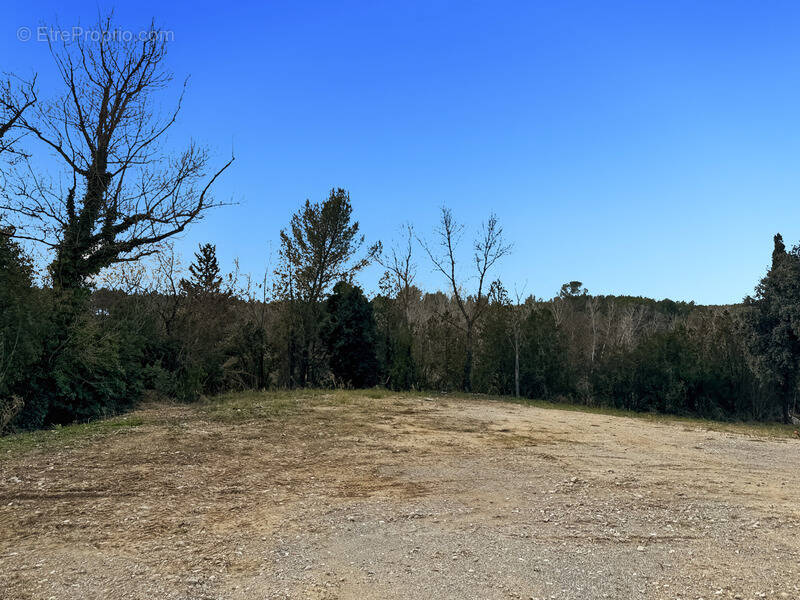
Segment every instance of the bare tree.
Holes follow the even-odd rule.
[[[175,252],[174,245],[170,242],[164,242],[158,245],[156,253],[138,262],[124,262],[116,263],[105,269],[93,282],[99,286],[123,292],[128,299],[140,306],[138,310],[142,315],[157,314],[167,336],[171,336],[180,311],[186,297],[181,294],[180,281],[184,273],[179,255]]]
[[[606,349],[609,345],[614,346],[614,340],[612,339],[613,331],[615,324],[616,306],[616,302],[614,298],[607,299],[607,305],[605,313],[605,325],[603,328],[603,340],[599,350],[599,358],[602,359],[605,354]]]
[[[156,253],[156,266],[154,280],[154,290],[163,300],[159,308],[159,312],[167,335],[171,335],[183,299],[179,291],[183,271],[179,256],[175,253],[173,244],[166,245],[166,251]]]
[[[560,295],[553,298],[548,304],[553,316],[556,327],[560,328],[565,318],[565,299]]]
[[[645,324],[648,313],[648,308],[642,304],[628,305],[623,312],[620,319],[618,335],[618,345],[626,348],[630,348],[634,346]]]
[[[212,207],[220,205],[210,194],[211,185],[232,163],[233,157],[219,168],[210,170],[208,151],[192,142],[179,154],[173,154],[165,147],[166,135],[179,114],[183,91],[173,111],[163,116],[155,108],[155,95],[169,85],[173,75],[165,69],[166,40],[151,23],[149,35],[129,42],[115,34],[110,16],[98,23],[99,35],[87,40],[82,37],[49,47],[64,86],[63,94],[49,103],[36,103],[32,114],[22,113],[16,123],[55,156],[62,168],[57,186],[38,174],[28,161],[18,170],[13,185],[7,186],[0,209],[16,217],[16,237],[42,243],[54,253],[50,268],[55,288],[74,289],[113,263],[137,260],[155,252],[158,244],[183,230]]]
[[[391,247],[390,254],[385,256],[380,254],[376,256],[376,261],[386,270],[381,280],[381,286],[395,296],[400,303],[406,323],[410,325],[411,319],[410,313],[412,296],[415,292],[414,281],[416,274],[416,266],[412,260],[414,233],[411,223],[404,226],[405,234],[403,244]]]
[[[473,342],[475,327],[488,306],[488,298],[484,289],[487,279],[487,274],[500,259],[510,253],[512,246],[504,241],[503,230],[493,213],[483,225],[480,233],[473,243],[474,272],[471,278],[477,280],[476,288],[471,295],[465,288],[466,280],[461,280],[457,273],[457,248],[463,233],[463,226],[455,221],[450,209],[442,206],[440,223],[435,232],[439,248],[434,247],[424,240],[419,240],[437,270],[445,277],[462,319],[459,327],[465,332],[466,352],[462,385],[464,391],[471,391],[473,356]]]
[[[269,375],[267,365],[267,355],[269,347],[267,333],[270,323],[270,318],[274,312],[273,299],[270,292],[269,278],[271,261],[271,254],[261,281],[255,280],[249,273],[244,276],[244,283],[236,294],[245,300],[245,307],[248,312],[248,318],[254,327],[252,339],[249,345],[249,350],[254,359],[256,371],[256,379],[255,384],[257,389],[265,389],[268,384]]]
[[[515,289],[513,302],[511,307],[510,324],[510,340],[515,356],[514,374],[515,384],[515,397],[520,398],[520,360],[521,346],[524,339],[524,324],[535,304],[536,299],[533,295],[526,300],[523,300],[524,294],[524,288],[522,291]]]
[[[535,296],[531,296],[524,300],[524,288],[521,290],[515,287],[513,299],[512,299],[500,280],[496,280],[491,285],[489,294],[492,302],[498,305],[502,311],[503,319],[509,343],[514,353],[514,373],[515,397],[520,398],[520,357],[524,335],[524,323],[535,305],[536,301]]]
[[[600,325],[600,308],[601,300],[599,296],[588,296],[586,303],[586,311],[588,316],[591,333],[590,354],[590,364],[593,369],[594,366],[599,343]]]

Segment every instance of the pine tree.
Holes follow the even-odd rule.
[[[302,208],[291,217],[290,225],[281,231],[280,265],[276,271],[278,293],[287,306],[289,382],[302,386],[316,382],[321,362],[319,336],[322,302],[337,281],[352,281],[359,272],[371,263],[380,250],[380,244],[374,244],[361,254],[364,238],[360,231],[358,221],[352,220],[352,207],[349,194],[345,189],[331,189],[327,199],[320,203],[311,203],[308,199]]]
[[[188,269],[192,277],[188,280],[185,279],[181,281],[181,286],[186,292],[191,294],[214,295],[220,294],[222,289],[222,279],[216,255],[216,245],[209,243],[199,245],[199,252],[195,252],[195,259]]]

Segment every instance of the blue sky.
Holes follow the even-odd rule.
[[[473,230],[494,210],[516,248],[495,273],[512,289],[514,283],[539,296],[551,297],[566,280],[580,279],[593,293],[641,295],[709,303],[736,302],[751,291],[769,261],[773,234],[779,230],[791,244],[800,238],[800,7],[790,2],[391,2],[160,2],[121,4],[43,1],[11,2],[0,25],[0,68],[23,73],[39,70],[44,91],[54,81],[45,43],[17,41],[17,28],[58,21],[61,26],[90,25],[99,12],[114,6],[119,27],[139,31],[153,16],[162,28],[175,32],[168,61],[177,78],[192,75],[184,109],[170,140],[176,144],[191,137],[212,146],[220,163],[234,150],[238,160],[217,187],[217,196],[239,204],[217,210],[183,237],[178,246],[188,255],[198,242],[213,241],[225,266],[238,256],[244,269],[258,274],[277,251],[277,234],[304,199],[321,200],[334,185],[348,189],[366,238],[390,243],[404,221],[411,221],[420,233],[430,234],[442,204]],[[442,283],[419,250],[418,279],[423,288],[436,288]],[[375,290],[380,271],[374,267],[361,278],[367,290]]]

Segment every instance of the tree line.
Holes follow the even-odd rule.
[[[166,42],[155,36],[128,42],[107,36],[50,47],[61,81],[61,96],[40,100],[36,78],[6,77],[0,94],[0,431],[36,428],[124,411],[148,395],[190,401],[228,390],[318,386],[371,387],[476,392],[725,419],[790,420],[794,411],[800,365],[800,248],[787,249],[777,234],[769,272],[742,303],[721,308],[636,297],[591,295],[578,280],[565,283],[553,298],[536,298],[494,278],[496,265],[513,250],[494,215],[470,236],[451,211],[443,207],[435,230],[425,234],[406,224],[401,240],[388,247],[364,239],[347,190],[335,187],[321,202],[306,201],[281,231],[277,267],[258,278],[220,267],[213,243],[202,244],[186,267],[169,241],[222,203],[213,196],[213,185],[233,163],[233,158],[212,166],[210,151],[192,142],[176,153],[165,139],[179,114],[182,95],[165,115],[156,109],[173,75],[165,68]],[[375,262],[384,269],[378,292],[370,299],[358,285],[358,274]],[[423,263],[440,275],[442,291],[424,291],[416,285],[416,271]],[[38,249],[44,259],[33,261],[30,249]],[[110,18],[99,25],[112,30]]]

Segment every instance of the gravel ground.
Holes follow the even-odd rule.
[[[800,440],[763,438],[690,426],[485,401],[404,396],[381,398],[336,394],[278,402],[270,395],[254,396],[212,409],[155,405],[133,415],[141,425],[51,445],[6,451],[0,458],[0,599],[160,599],[191,600],[285,598],[494,598],[555,599],[634,598],[800,598]]]

